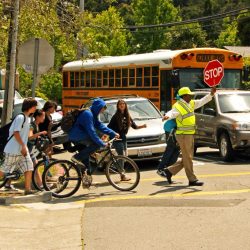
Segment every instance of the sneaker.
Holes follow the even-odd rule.
[[[19,190],[12,185],[5,185],[4,187],[4,191],[14,191],[14,192]]]
[[[71,161],[78,165],[80,165],[80,166],[85,168],[85,167],[84,163],[79,160],[76,158],[74,157],[76,156],[72,156],[71,159]]]
[[[172,173],[167,169],[164,170],[164,171],[166,175],[166,177],[168,181],[169,184],[172,184],[172,178],[171,180],[172,176]]]
[[[164,170],[160,169],[158,169],[157,172],[158,175],[162,177],[167,178],[167,176]]]
[[[25,190],[24,193],[24,195],[30,195],[35,194],[40,191],[36,190]]]
[[[124,174],[122,174],[121,177],[121,181],[130,181],[131,179],[128,175]]]
[[[92,182],[92,176],[85,173],[82,175],[82,187],[85,188],[89,188],[91,186]]]

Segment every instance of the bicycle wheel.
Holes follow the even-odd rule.
[[[117,155],[119,156],[114,156],[114,160],[111,160],[107,165],[105,171],[106,176],[109,183],[115,188],[121,191],[128,191],[132,190],[138,185],[140,178],[140,174],[139,169],[136,163],[131,159],[125,156],[123,156]]]
[[[45,169],[42,176],[43,185],[45,189],[45,190],[50,191],[52,192],[52,196],[59,198],[64,198],[72,196],[79,189],[81,182],[81,174],[79,168],[73,163],[67,160],[57,160],[55,161],[50,163]]]
[[[45,167],[46,169],[46,165],[48,166],[49,163],[56,160],[56,159],[51,158],[50,160],[49,158],[49,162],[47,162],[44,160],[43,159],[38,162],[34,167],[34,169],[32,173],[32,183],[35,189],[42,191],[43,190],[42,177]]]

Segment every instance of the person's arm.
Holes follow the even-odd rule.
[[[137,125],[133,120],[134,119],[130,118],[131,123],[131,127],[134,129],[138,129],[145,128],[148,126],[145,124],[141,125]]]
[[[169,111],[164,115],[162,120],[165,121],[163,120],[174,119],[180,115],[179,111],[177,109],[173,108],[173,109]]]
[[[112,138],[111,139],[115,137],[117,137],[118,134],[116,132],[109,128],[98,120],[97,119],[95,126],[96,124],[96,128],[103,133],[108,135]]]
[[[31,128],[29,132],[29,137],[28,138],[29,140],[38,138],[38,137],[42,135],[46,135],[47,133],[47,131],[45,131],[39,132],[35,134],[33,133],[33,129]]]
[[[85,128],[85,130],[88,134],[92,141],[94,142],[101,147],[103,147],[107,145],[101,140],[97,134],[95,129],[93,120],[93,116],[91,112],[85,111],[81,116],[79,121],[81,125]]]
[[[197,109],[201,107],[210,101],[211,101],[216,91],[216,87],[212,87],[214,88],[211,88],[211,92],[210,93],[199,100],[194,100],[194,109]]]
[[[20,133],[19,131],[14,131],[14,132],[13,134],[16,140],[21,146],[21,154],[24,156],[28,155],[27,154],[27,148],[25,144],[23,142],[21,138]]]

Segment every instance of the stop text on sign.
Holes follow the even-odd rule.
[[[220,67],[212,69],[206,71],[205,74],[205,80],[209,80],[210,78],[214,78],[219,77],[222,73],[223,75],[223,67]]]

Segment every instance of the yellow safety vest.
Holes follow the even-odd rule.
[[[175,103],[173,107],[178,110],[180,114],[176,119],[177,127],[176,134],[193,134],[195,133],[196,123],[194,111],[194,100],[191,100],[189,104],[191,104],[189,106],[185,103],[183,101],[179,101]]]

